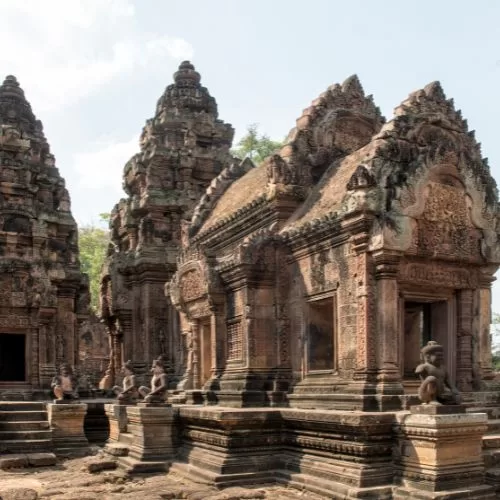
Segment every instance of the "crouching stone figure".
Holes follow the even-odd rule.
[[[419,389],[419,397],[423,404],[433,404],[435,405],[448,404],[456,405],[461,403],[461,397],[459,392],[450,379],[447,371],[443,363],[444,357],[444,349],[440,344],[434,341],[430,341],[421,350],[423,363],[418,366],[415,371],[420,378],[422,382]]]
[[[112,390],[117,396],[117,400],[119,404],[134,404],[137,400],[139,398],[139,394],[135,376],[135,371],[130,360],[123,364],[122,369],[122,373],[124,376],[123,383],[122,387],[118,386],[114,386]]]
[[[151,381],[151,389],[142,385],[139,389],[140,395],[144,398],[143,402],[148,403],[166,403],[167,399],[168,382],[164,367],[162,358],[160,357],[153,361],[151,371],[153,374]]]
[[[59,374],[54,377],[51,384],[51,387],[57,400],[61,401],[64,400],[78,400],[79,396],[77,390],[77,381],[69,364],[63,363],[60,367]]]

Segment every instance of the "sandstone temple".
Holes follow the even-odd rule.
[[[110,347],[103,355],[101,331],[89,317],[88,281],[79,268],[77,228],[70,212],[69,197],[41,129],[15,78],[8,76],[0,89],[0,225],[0,392],[3,400],[49,400],[50,381],[63,361],[102,385],[84,398],[65,405],[47,404],[55,451],[83,445],[94,437],[121,466],[132,472],[172,470],[222,487],[243,484],[280,482],[331,498],[447,498],[500,499],[500,385],[491,366],[491,286],[500,263],[500,209],[496,183],[474,133],[437,81],[409,95],[387,120],[355,76],[329,87],[301,113],[282,147],[258,165],[232,154],[233,127],[219,118],[217,105],[192,64],[184,61],[158,101],[155,114],[143,128],[138,151],[124,166],[123,185],[126,196],[113,207],[110,223],[110,243],[101,279],[100,316]],[[423,360],[438,371],[425,382],[450,387],[456,398],[455,404],[418,404],[419,380],[414,370]],[[105,374],[102,365],[83,363],[81,341],[91,335],[100,346],[99,358],[109,360]],[[0,406],[0,422],[18,409]],[[60,421],[71,421],[69,435]]]
[[[78,366],[78,327],[88,318],[89,294],[87,278],[80,272],[77,226],[71,214],[70,198],[63,179],[55,165],[55,160],[43,132],[42,122],[37,120],[16,79],[9,75],[0,87],[0,350],[0,393],[29,394],[48,388],[57,368],[64,361]]]

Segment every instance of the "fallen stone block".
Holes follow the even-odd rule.
[[[34,490],[30,488],[13,488],[2,492],[0,498],[3,500],[38,500],[38,493]]]
[[[127,456],[130,449],[126,446],[118,444],[106,444],[104,451],[109,454],[113,456]]]
[[[29,455],[28,453],[27,458],[29,466],[38,467],[51,466],[56,464],[57,460],[55,454],[51,453],[34,453]]]
[[[91,473],[97,473],[106,470],[113,470],[117,468],[117,463],[113,460],[100,460],[102,461],[97,461],[88,463],[87,466],[87,470]]]
[[[0,458],[0,469],[20,468],[28,466],[28,460],[26,454],[12,454],[8,455],[5,455]]]

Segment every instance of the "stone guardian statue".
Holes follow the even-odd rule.
[[[124,376],[123,383],[123,387],[118,386],[114,386],[112,390],[117,396],[117,400],[118,404],[132,404],[136,403],[139,397],[139,390],[136,382],[135,371],[130,360],[123,364],[122,369],[122,373]]]
[[[80,399],[77,390],[77,381],[69,364],[63,363],[60,367],[59,374],[54,377],[52,381],[51,386],[57,401],[74,401]]]
[[[418,393],[419,397],[423,404],[440,405],[457,405],[461,404],[461,397],[459,392],[450,379],[447,371],[444,365],[444,349],[437,341],[430,341],[421,350],[423,363],[417,366],[415,371],[421,381]]]
[[[148,403],[165,404],[167,400],[168,380],[165,371],[162,356],[154,360],[152,366],[151,371],[153,374],[151,381],[151,388],[141,386],[138,390],[140,394],[144,399],[143,402]]]

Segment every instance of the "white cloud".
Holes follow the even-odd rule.
[[[18,2],[0,2],[0,46],[4,47],[0,53],[0,69],[6,74],[15,74],[27,92],[37,113],[58,110],[94,92],[102,86],[108,84],[118,77],[130,74],[138,68],[153,69],[159,58],[190,59],[194,51],[188,42],[180,38],[143,33],[136,24],[134,4],[129,0],[52,0],[44,2],[39,0],[23,0]]]
[[[139,140],[137,136],[132,139],[124,142],[116,142],[96,143],[90,151],[74,154],[73,159],[74,170],[79,176],[79,187],[85,189],[107,188],[111,190],[109,194],[110,198],[118,200],[119,198],[124,196],[121,186],[123,168],[125,164],[133,155],[139,151]]]

